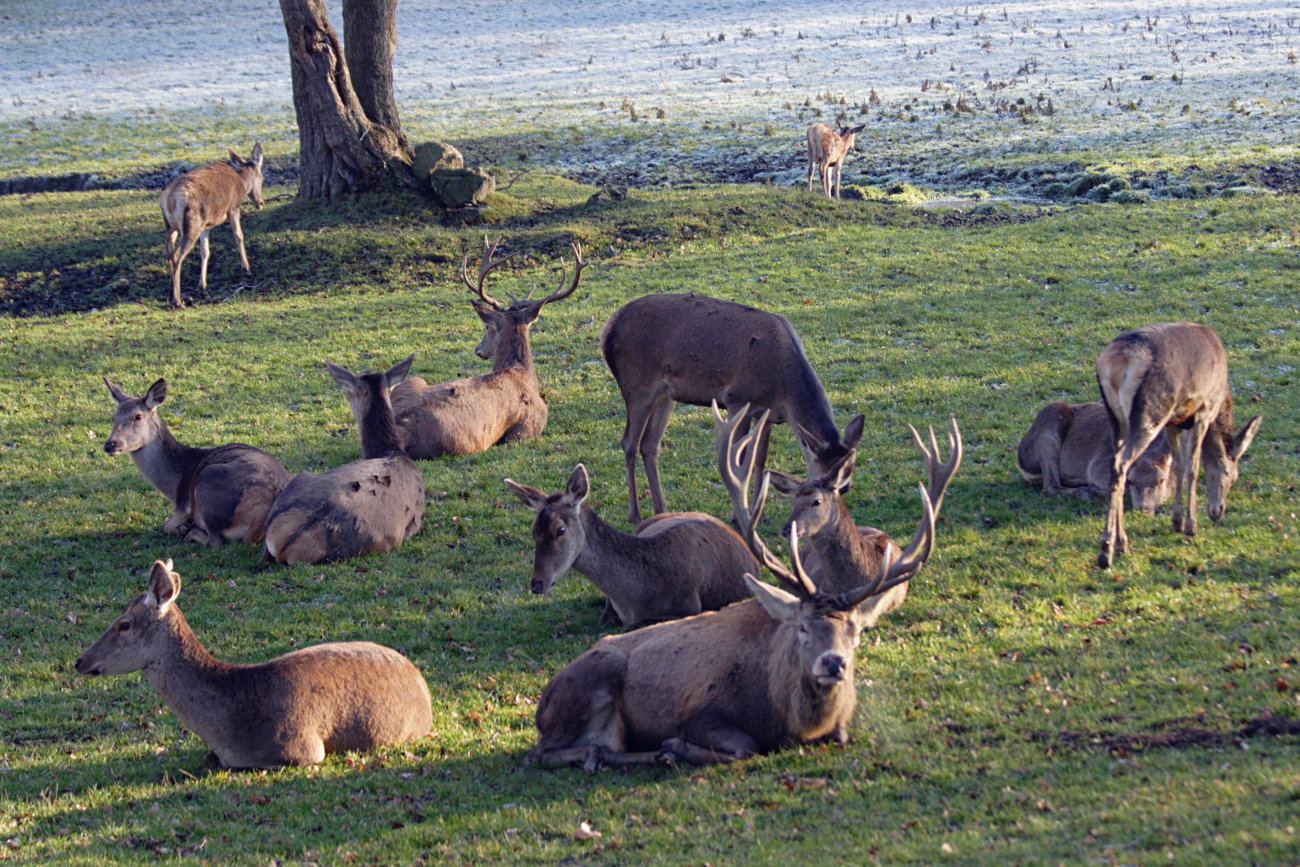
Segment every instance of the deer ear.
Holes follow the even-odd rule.
[[[262,166],[264,159],[264,154],[263,147],[261,142],[256,142],[252,154],[252,162],[255,167],[259,168]]]
[[[777,471],[767,471],[770,479],[770,483],[772,487],[785,496],[794,496],[798,489],[804,482],[804,480],[788,474]]]
[[[831,485],[839,494],[843,495],[847,493],[851,487],[853,474],[856,463],[856,449],[851,450],[833,466],[828,474]]]
[[[228,149],[229,161],[236,167],[242,166],[245,162],[241,156],[232,148]]]
[[[517,483],[507,477],[504,482],[508,489],[513,493],[527,506],[535,511],[540,511],[545,504],[547,496],[543,491],[523,484]]]
[[[336,365],[326,360],[324,363],[328,371],[336,382],[343,388],[350,391],[356,386],[358,379],[351,371]]]
[[[798,617],[800,601],[795,595],[781,588],[761,582],[749,573],[744,573],[742,577],[748,589],[758,600],[766,612],[774,619],[781,622],[792,622]]]
[[[144,398],[144,403],[147,409],[153,410],[164,401],[167,393],[167,383],[165,378],[161,378],[151,385]]]
[[[588,473],[584,465],[579,463],[572,472],[567,482],[565,492],[568,499],[577,504],[584,502],[589,494],[590,486]]]
[[[106,377],[103,380],[115,402],[121,403],[131,400],[130,396],[125,393],[122,389]]]
[[[391,390],[406,379],[409,373],[414,360],[414,354],[411,354],[404,360],[393,367],[385,375],[386,383],[386,387]]]
[[[859,414],[851,420],[845,428],[842,438],[842,443],[845,449],[854,449],[861,439],[863,432],[865,422],[865,418],[863,414]]]
[[[478,299],[472,299],[470,302],[479,318],[486,324],[490,324],[493,320],[494,316],[498,311],[490,305]]]
[[[1262,416],[1256,415],[1232,439],[1229,449],[1229,454],[1234,461],[1239,461],[1251,444],[1257,434],[1262,422]]]
[[[152,568],[147,588],[147,595],[149,603],[156,607],[161,615],[166,612],[179,594],[181,585],[180,576],[173,571],[173,561],[169,559],[165,561],[156,561]]]

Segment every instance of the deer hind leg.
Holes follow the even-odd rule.
[[[1124,503],[1128,471],[1140,456],[1144,453],[1163,425],[1155,425],[1130,429],[1127,437],[1122,439],[1120,447],[1116,451],[1112,466],[1105,529],[1102,536],[1098,564],[1102,569],[1109,568],[1115,556],[1126,553],[1128,549],[1128,541],[1124,526]]]
[[[839,161],[831,169],[833,173],[834,181],[834,193],[833,197],[837,199],[841,198],[840,194],[842,178],[842,168],[843,162]]]
[[[198,241],[199,236],[192,236],[187,232],[179,233],[179,241],[173,244],[169,235],[169,258],[168,262],[171,273],[172,293],[172,305],[177,308],[185,307],[181,296],[181,274],[183,262]]]

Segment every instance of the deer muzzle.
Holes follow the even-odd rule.
[[[813,674],[818,683],[829,686],[839,683],[844,679],[848,666],[847,661],[840,654],[828,652],[821,655],[813,666]]]

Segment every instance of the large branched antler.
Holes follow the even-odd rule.
[[[465,254],[462,260],[460,271],[461,279],[470,290],[476,292],[481,300],[498,310],[506,309],[502,304],[486,294],[484,287],[487,276],[494,270],[514,258],[517,254],[512,254],[496,259],[492,258],[500,244],[501,239],[490,243],[485,234],[483,241],[483,248],[477,282],[472,281],[468,272],[469,252]]]
[[[561,269],[558,284],[556,291],[544,298],[531,302],[539,306],[569,297],[576,289],[580,281],[583,269],[589,264],[582,259],[582,248],[580,242],[574,240],[570,245],[575,257],[575,271],[572,283],[566,291],[564,287],[567,276],[567,268],[562,256],[560,260]]]

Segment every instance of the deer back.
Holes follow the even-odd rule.
[[[229,161],[216,162],[184,174],[172,181],[161,194],[161,207],[166,223],[175,230],[183,230],[187,222],[199,231],[219,225],[227,220],[231,213],[239,210],[244,199],[248,197],[259,210],[264,205],[263,186],[263,152],[260,142],[255,145],[252,159],[245,160],[231,149]]]
[[[842,126],[838,132],[825,123],[814,123],[807,130],[808,153],[810,162],[823,167],[840,163],[855,144],[856,134],[866,127],[862,126],[852,127]]]

